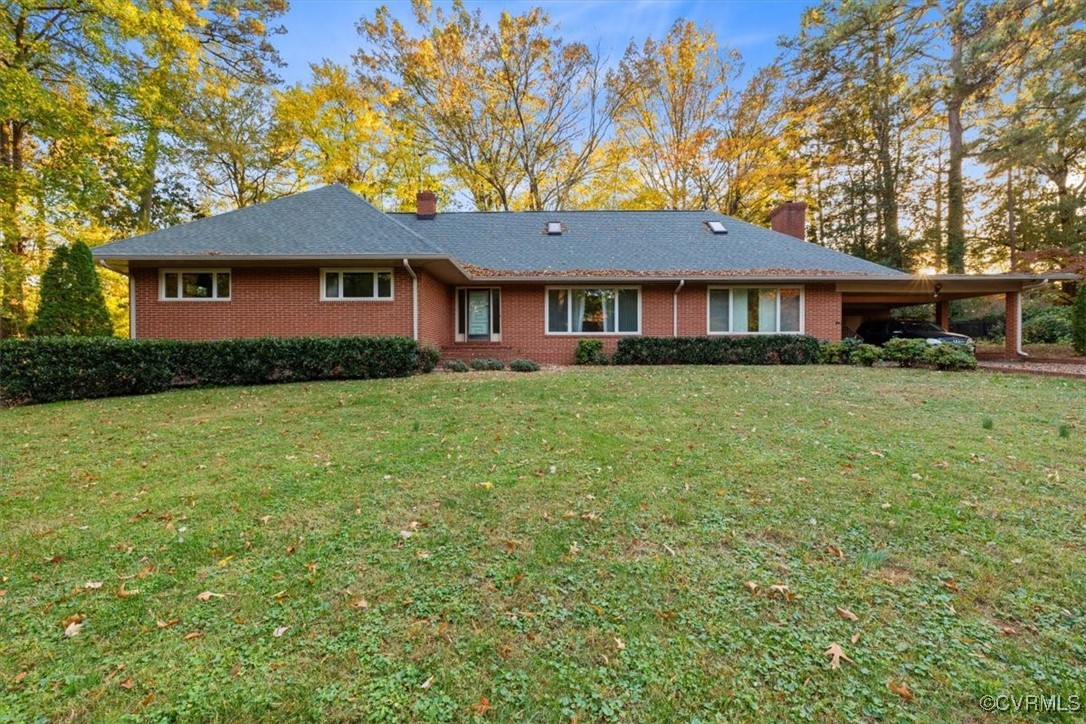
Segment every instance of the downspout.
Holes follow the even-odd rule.
[[[678,326],[679,322],[678,309],[678,301],[679,293],[685,285],[685,279],[681,279],[677,288],[675,289],[673,299],[673,337],[678,337]]]
[[[130,270],[128,275],[129,297],[129,339],[136,339],[136,287],[135,276]]]
[[[418,292],[418,279],[417,275],[410,265],[408,259],[404,257],[403,264],[412,279],[412,305],[413,339],[418,342],[419,336]]]

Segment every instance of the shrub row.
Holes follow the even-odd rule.
[[[711,365],[737,364],[750,365],[783,365],[813,364],[820,360],[821,344],[816,338],[804,335],[760,335],[745,337],[627,337],[620,340],[613,360],[615,364],[632,365],[679,365],[688,364]]]
[[[927,365],[942,370],[975,369],[976,359],[973,353],[961,346],[952,344],[931,345],[921,339],[891,339],[882,347],[862,343],[856,338],[848,338],[839,343],[823,345],[821,360],[827,364],[858,364],[869,367],[880,361],[894,362],[903,367],[911,367]]]
[[[420,352],[418,342],[401,337],[270,338],[214,341],[126,340],[111,338],[56,337],[0,341],[0,399],[10,403],[31,403],[153,393],[184,386],[252,385],[312,380],[389,378],[407,376],[419,368]]]

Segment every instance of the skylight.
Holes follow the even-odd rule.
[[[728,233],[726,228],[722,222],[714,220],[704,222],[706,225],[713,234],[726,234]]]
[[[549,235],[561,235],[563,232],[563,226],[561,222],[557,221],[549,221],[546,225],[546,233]]]

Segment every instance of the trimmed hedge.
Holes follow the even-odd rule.
[[[478,358],[472,360],[470,363],[471,369],[479,371],[498,371],[506,369],[504,363],[500,360],[493,358]]]
[[[539,364],[531,360],[523,359],[515,359],[510,362],[509,367],[510,370],[518,372],[535,372],[541,369]]]
[[[56,337],[0,341],[0,398],[6,402],[35,403],[160,392],[174,387],[248,385],[315,380],[388,378],[408,376],[417,370],[421,351],[416,341],[401,337],[329,337],[270,338],[204,341],[142,340]]]
[[[816,338],[804,335],[761,335],[741,337],[625,337],[620,340],[613,360],[616,365],[681,365],[686,364],[709,365],[740,364],[747,365],[777,365],[815,364],[820,360],[821,344]]]

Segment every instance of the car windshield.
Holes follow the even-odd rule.
[[[946,332],[942,328],[935,324],[930,322],[916,321],[902,323],[903,331],[911,333],[942,333]]]

